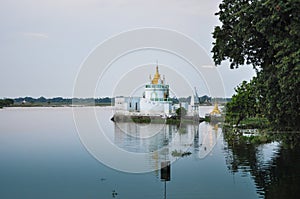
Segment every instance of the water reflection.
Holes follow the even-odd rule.
[[[222,131],[218,124],[210,125],[205,123],[199,124],[182,124],[179,126],[175,125],[157,124],[140,124],[131,122],[127,123],[115,123],[114,128],[114,137],[113,142],[120,148],[129,152],[149,154],[148,155],[149,164],[152,165],[152,170],[160,170],[160,164],[165,161],[170,161],[172,162],[178,159],[192,154],[198,158],[205,158],[213,149]]]
[[[271,134],[267,135],[268,140],[267,143],[261,144],[249,142],[241,137],[232,140],[229,133],[225,133],[225,139],[227,142],[227,146],[225,149],[226,162],[230,171],[231,171],[233,175],[238,172],[242,172],[246,176],[249,172],[254,180],[257,188],[257,192],[261,198],[298,198],[300,192],[299,188],[300,182],[300,145],[299,147],[300,139],[300,135],[291,133],[292,134]]]
[[[104,160],[114,161],[133,170],[137,168],[136,164],[148,164],[156,171],[137,174],[122,172],[100,163],[86,150],[85,146],[78,137],[70,108],[21,108],[1,109],[0,114],[0,155],[1,159],[0,170],[0,198],[72,198],[76,199],[87,198],[142,198],[147,199],[168,197],[173,199],[178,198],[259,198],[257,192],[266,198],[298,198],[300,191],[299,187],[300,181],[300,158],[299,135],[285,136],[266,136],[261,139],[265,144],[249,142],[241,138],[222,132],[220,125],[204,123],[197,125],[187,124],[180,126],[167,126],[163,125],[151,126],[158,130],[151,134],[143,131],[144,126],[135,126],[124,124],[117,126],[109,120],[111,116],[111,109],[100,107],[96,109],[106,136],[93,137],[94,142],[91,149],[97,150]],[[93,108],[82,107],[78,109],[85,131],[82,131],[82,137],[100,133],[98,126],[94,127],[89,114]],[[180,159],[170,166],[170,181],[161,181],[161,178],[166,179],[161,173],[162,162],[170,161]],[[107,141],[127,153],[135,153],[144,157],[136,160],[130,156],[123,157],[115,151],[107,147]],[[205,158],[201,159],[204,146],[209,153]],[[122,132],[127,126],[131,131]],[[217,145],[211,144],[217,140]]]
[[[213,149],[222,131],[220,126],[217,124],[209,125],[208,123],[196,124],[182,124],[179,126],[175,125],[157,124],[142,124],[130,122],[114,123],[114,135],[113,140],[114,144],[125,151],[137,153],[143,153],[147,156],[148,164],[151,165],[151,170],[156,171],[154,172],[158,178],[160,172],[160,178],[164,185],[164,198],[167,198],[167,182],[171,180],[171,163],[178,159],[193,155],[194,158],[200,159],[205,158]]]
[[[161,162],[161,170],[160,175],[161,173],[160,177],[161,176],[160,178],[163,183],[164,181],[164,199],[168,198],[167,197],[167,181],[170,181],[171,179],[171,166],[170,161],[165,161]]]
[[[201,129],[201,140],[199,148],[199,158],[205,158],[213,149],[216,144],[218,139],[220,136],[222,132],[222,128],[220,127],[218,123],[217,124],[203,125]]]

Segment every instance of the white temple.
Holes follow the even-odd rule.
[[[166,84],[164,76],[162,79],[159,71],[158,66],[156,66],[156,72],[153,78],[150,77],[150,83],[146,84],[144,90],[143,97],[115,97],[115,109],[117,113],[126,114],[150,115],[170,116],[175,114],[176,109],[182,105],[176,104],[172,104],[172,100],[169,97],[169,85]],[[183,106],[188,112],[188,115],[191,116],[199,115],[199,100],[196,92],[196,96],[192,95],[191,102],[189,105],[187,104]]]

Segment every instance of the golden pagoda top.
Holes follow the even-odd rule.
[[[217,103],[215,103],[214,108],[210,114],[212,115],[221,114],[221,113],[218,107]]]
[[[151,82],[153,84],[158,84],[159,82],[160,79],[161,81],[159,71],[158,69],[158,66],[156,66],[156,72]]]

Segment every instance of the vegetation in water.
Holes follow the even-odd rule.
[[[173,150],[171,154],[173,157],[183,157],[191,155],[192,153],[188,151],[189,152],[182,152],[181,150],[177,151],[175,148],[174,152]]]

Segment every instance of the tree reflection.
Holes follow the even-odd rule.
[[[227,144],[225,148],[226,162],[228,168],[232,173],[241,172],[245,174],[250,173],[254,180],[257,188],[257,192],[261,197],[274,199],[281,198],[297,198],[300,194],[300,189],[298,188],[300,184],[300,133],[280,133],[264,135],[266,143],[263,144],[258,142],[251,142],[241,134],[237,134],[232,132],[224,132],[224,138]],[[268,142],[270,146],[273,143],[278,143],[278,147],[276,150],[262,151],[262,147],[267,145]],[[271,154],[266,154],[266,152],[271,152]],[[263,160],[267,159],[267,161]]]

